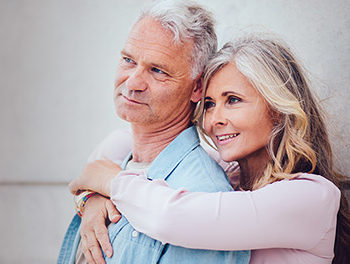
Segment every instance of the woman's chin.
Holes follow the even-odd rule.
[[[220,159],[226,162],[231,162],[236,160],[234,156],[233,157],[232,153],[229,153],[219,152],[220,156]]]

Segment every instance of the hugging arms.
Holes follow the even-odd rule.
[[[122,172],[107,161],[91,163],[98,169],[90,175],[109,183],[101,187],[84,185],[84,175],[71,185],[72,191],[79,189],[94,189],[110,197],[120,211],[137,230],[160,241],[184,247],[217,250],[252,250],[250,263],[282,263],[294,263],[299,258],[301,263],[337,263],[346,263],[348,241],[342,238],[349,234],[346,202],[336,185],[340,179],[332,166],[330,146],[322,115],[299,65],[285,44],[273,39],[267,39],[253,35],[225,45],[206,67],[203,81],[204,91],[197,121],[198,126],[206,132],[218,149],[221,159],[228,162],[237,161],[239,165],[237,192],[190,192],[183,188],[171,189],[165,181],[148,179],[147,171],[128,171]],[[99,241],[103,248],[106,243],[106,235],[97,234],[93,251]],[[102,166],[107,166],[111,173],[106,173]],[[338,245],[334,249],[335,239]]]

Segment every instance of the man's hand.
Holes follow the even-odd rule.
[[[95,161],[88,163],[84,169],[83,169],[82,173],[78,178],[74,180],[69,184],[69,188],[71,193],[76,194],[80,190],[89,190],[97,192],[107,197],[110,197],[110,185],[111,181],[121,170],[120,166],[116,164],[109,160],[95,160]]]
[[[98,194],[96,194],[88,199],[84,209],[84,213],[82,218],[80,234],[81,234],[81,245],[83,253],[85,257],[89,264],[100,263],[105,263],[102,253],[101,248],[105,253],[108,257],[112,257],[113,251],[108,235],[107,226],[111,222],[115,223],[119,221],[121,217],[120,213],[118,211],[110,200]]]

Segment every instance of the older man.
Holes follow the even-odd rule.
[[[201,99],[200,77],[206,61],[216,50],[216,37],[211,16],[206,10],[195,4],[160,2],[143,13],[130,32],[122,52],[115,87],[115,102],[118,116],[131,123],[133,135],[132,153],[123,161],[122,168],[130,169],[141,168],[147,171],[149,179],[165,179],[173,188],[184,187],[190,191],[232,191],[223,171],[207,154],[200,146],[196,128],[191,125],[191,116],[196,104]],[[248,263],[250,254],[246,251],[231,252],[187,249],[162,243],[136,231],[123,216],[118,223],[109,225],[108,232],[114,253],[109,259],[110,251],[103,255],[107,263]],[[96,244],[88,243],[83,239],[81,244],[78,232],[80,218],[75,217],[68,230],[60,254],[58,263],[72,263],[101,262]],[[104,210],[103,198],[95,196],[89,199],[102,200],[100,207]],[[98,208],[95,203],[95,212],[101,212]],[[81,254],[84,250],[85,259]]]

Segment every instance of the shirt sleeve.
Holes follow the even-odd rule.
[[[310,249],[320,240],[334,222],[339,207],[340,191],[329,181],[323,177],[309,174],[301,176],[293,180],[286,180],[273,183],[255,191],[218,192],[214,193],[190,192],[184,189],[171,189],[165,181],[159,180],[148,181],[145,174],[137,172],[123,171],[111,182],[111,199],[135,229],[162,242],[189,248],[217,250],[242,250],[272,248],[283,248]]]
[[[130,130],[126,129],[116,129],[102,141],[90,155],[87,162],[93,162],[91,161],[107,158],[121,166],[121,164],[131,150],[132,146],[132,134]]]

